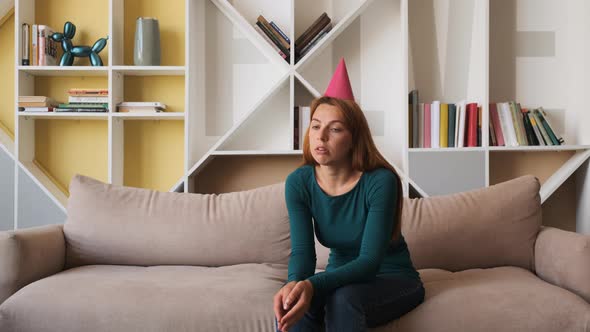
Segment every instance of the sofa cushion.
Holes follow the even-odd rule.
[[[287,266],[282,264],[243,264],[216,268],[188,266],[159,266],[147,267],[104,265],[90,265],[70,269],[28,285],[22,289],[0,306],[0,330],[28,332],[49,331],[71,332],[88,331],[132,332],[191,331],[269,331],[274,323],[273,297],[287,276]]]
[[[485,188],[447,195],[413,199],[404,199],[402,218],[402,233],[408,245],[413,262],[417,269],[428,268],[439,268],[453,271],[502,266],[517,266],[534,271],[534,245],[541,223],[540,183],[537,178],[531,175],[526,175]]]
[[[70,269],[26,286],[0,306],[0,326],[8,331],[34,332],[41,331],[80,331],[81,326],[86,331],[208,331],[239,331],[274,332],[273,294],[280,288],[287,273],[287,266],[278,264],[243,264],[216,268],[185,266],[162,266],[144,267],[122,266],[86,266]],[[590,324],[590,305],[573,293],[542,281],[529,271],[513,266],[488,269],[474,269],[455,273],[435,269],[419,270],[426,289],[425,302],[398,320],[370,330],[378,332],[395,331],[587,331]]]
[[[376,331],[534,331],[538,332],[569,331],[590,331],[590,305],[580,297],[566,290],[550,284],[540,279],[528,270],[516,267],[499,267],[487,269],[473,269],[454,273],[436,269],[419,270],[426,290],[425,301],[415,309],[399,319]]]
[[[166,192],[107,184],[86,176],[75,175],[70,184],[70,195],[67,207],[68,216],[64,228],[66,243],[66,267],[95,264],[150,265],[185,265],[220,266],[244,263],[278,263],[287,264],[290,251],[289,226],[288,216],[284,198],[284,182],[247,191],[222,194],[201,194]]]

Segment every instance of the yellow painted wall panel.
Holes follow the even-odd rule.
[[[144,101],[157,101],[162,102],[167,105],[166,112],[184,112],[184,97],[185,99],[184,86],[185,80],[184,76],[126,76],[124,80],[124,100],[129,102]]]
[[[58,185],[66,195],[69,195],[68,187],[71,179],[76,173],[87,175],[105,182],[108,182],[108,122],[104,120],[36,120],[35,127],[35,160],[56,180]]]
[[[134,44],[136,21],[137,17],[153,17],[158,19],[160,28],[161,60],[161,66],[181,66],[185,65],[185,0],[169,0],[165,1],[155,0],[125,0],[124,36],[124,43],[125,47],[124,61],[125,65],[134,65],[133,56]]]
[[[184,121],[144,120],[126,120],[124,126],[125,139],[124,146],[124,185],[152,189],[162,191],[167,191],[183,176],[184,170]]]
[[[41,0],[35,2],[36,22],[26,22],[32,24],[42,24],[50,26],[57,32],[63,32],[64,25],[67,21],[71,21],[76,27],[76,32],[72,41],[74,46],[91,46],[100,38],[106,38],[109,33],[109,0],[82,1],[74,0]],[[110,45],[110,39],[106,47],[99,53],[104,65],[108,65],[108,49]],[[74,65],[90,65],[88,58],[75,58]],[[61,45],[58,49],[58,61],[62,54]]]
[[[14,141],[15,121],[14,80],[15,49],[14,48],[14,15],[11,15],[0,27],[0,73],[2,73],[0,88],[0,130],[4,130]]]

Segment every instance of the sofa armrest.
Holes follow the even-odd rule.
[[[63,225],[49,225],[13,231],[0,232],[0,304],[20,289],[28,284],[61,271],[64,269],[65,259],[65,240],[63,230]]]
[[[536,274],[542,279],[553,284],[571,291],[580,296],[590,303],[590,235],[584,235],[551,227],[543,227],[539,233],[535,245],[535,266]]]

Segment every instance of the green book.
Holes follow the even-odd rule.
[[[57,108],[78,108],[76,109],[83,108],[108,108],[108,103],[60,103]]]

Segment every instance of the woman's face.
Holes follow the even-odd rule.
[[[351,162],[352,136],[351,132],[345,127],[343,117],[337,106],[326,104],[320,104],[317,108],[310,123],[309,134],[310,149],[312,155],[318,164],[323,165],[338,165]]]

